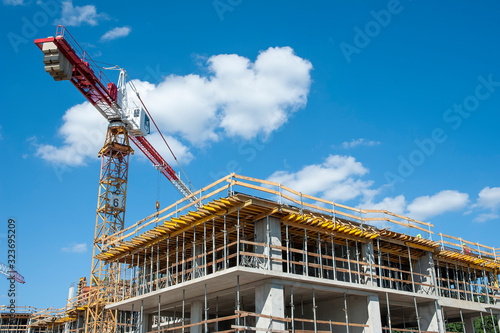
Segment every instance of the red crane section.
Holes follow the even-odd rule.
[[[123,111],[117,101],[116,85],[108,79],[108,78],[63,26],[58,26],[56,32],[56,36],[38,39],[35,40],[35,44],[44,52],[46,56],[44,60],[46,67],[55,80],[62,80],[69,79],[73,84],[98,111],[109,121],[122,119]],[[137,146],[151,161],[173,184],[183,195],[189,196],[191,192],[187,186],[180,180],[172,168],[149,142],[144,136],[138,136],[128,135]],[[73,68],[65,66],[65,58]],[[51,65],[58,69],[50,72]],[[61,58],[58,52],[65,57]]]

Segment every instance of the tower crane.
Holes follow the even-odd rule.
[[[91,271],[90,288],[87,307],[85,333],[117,332],[117,311],[104,308],[107,304],[116,300],[116,293],[114,288],[117,284],[122,268],[119,263],[106,263],[96,258],[98,254],[116,246],[116,234],[124,228],[125,208],[128,174],[129,155],[135,153],[130,144],[130,139],[143,152],[154,165],[188,200],[197,205],[196,198],[189,188],[177,175],[171,167],[146,138],[153,124],[168,147],[167,143],[132,82],[127,80],[127,72],[121,68],[117,84],[111,81],[82,48],[64,26],[57,26],[55,37],[36,39],[35,43],[43,53],[44,69],[57,81],[69,80],[109,123],[104,144],[98,155],[101,157],[101,169]],[[132,106],[128,104],[127,82],[139,99],[141,106]],[[175,155],[170,151],[177,161]]]

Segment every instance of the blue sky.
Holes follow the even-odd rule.
[[[0,262],[7,262],[6,234],[8,217],[15,217],[18,225],[18,270],[28,282],[18,288],[18,304],[40,307],[63,306],[70,283],[89,275],[100,165],[97,156],[105,123],[69,82],[55,82],[43,70],[42,55],[32,40],[53,35],[57,24],[62,22],[95,60],[124,67],[132,77],[197,189],[230,172],[278,181],[303,192],[353,206],[387,209],[434,223],[435,230],[499,248],[500,164],[498,124],[500,120],[500,49],[498,45],[500,4],[487,0],[479,6],[467,1],[380,1],[334,2],[221,0],[131,3],[41,0],[4,0],[2,5],[3,73],[0,145],[3,158],[0,168],[0,219],[3,223]],[[178,193],[138,152],[131,161],[127,202],[127,226],[152,212],[158,197],[164,204],[179,199]],[[7,282],[0,282],[2,303],[6,303]]]

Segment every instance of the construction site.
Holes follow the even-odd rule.
[[[59,309],[16,308],[14,320],[5,306],[0,309],[0,332],[18,333],[155,332],[330,332],[363,333],[394,332],[445,333],[447,323],[460,323],[466,333],[476,332],[474,322],[492,322],[495,333],[500,333],[500,249],[493,244],[485,245],[437,229],[432,223],[420,221],[384,210],[354,208],[297,191],[282,184],[232,173],[198,190],[192,189],[182,181],[146,138],[155,123],[141,99],[142,108],[127,106],[127,74],[121,69],[118,84],[111,83],[63,26],[59,26],[54,36],[34,41],[43,53],[44,69],[57,81],[70,81],[109,122],[107,136],[99,155],[101,162],[98,203],[90,278],[83,277],[70,290],[66,306]],[[180,200],[169,202],[164,209],[157,203],[156,212],[138,221],[124,223],[129,158],[136,147],[167,177],[183,196]]]

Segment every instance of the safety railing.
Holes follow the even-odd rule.
[[[206,202],[239,192],[275,201],[281,204],[293,206],[301,211],[307,210],[321,213],[334,218],[340,218],[357,223],[362,226],[368,224],[381,228],[392,227],[402,232],[408,229],[407,233],[411,234],[413,229],[431,239],[433,232],[433,225],[384,210],[368,210],[351,207],[298,192],[281,184],[264,180],[233,174],[230,174],[178,201],[138,221],[132,225],[112,235],[105,237],[102,241],[105,249],[147,230],[167,220],[196,210],[196,204],[202,204]],[[190,198],[196,198],[196,202],[191,202]]]
[[[82,61],[86,62],[88,67],[92,70],[101,83],[104,90],[106,90],[107,84],[112,82],[105,74],[101,69],[101,67],[97,65],[87,52],[83,49],[75,39],[63,25],[58,25],[56,29],[56,38],[65,40],[69,44],[76,54]]]
[[[500,259],[496,252],[495,248],[480,244],[468,241],[461,238],[443,234],[442,232],[437,235],[440,237],[439,242],[442,250],[449,250],[476,257],[481,258],[486,258],[495,260]]]

